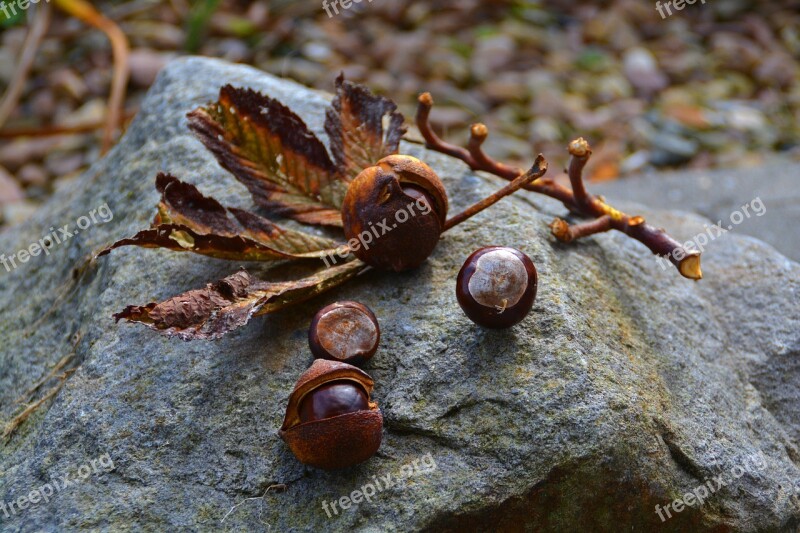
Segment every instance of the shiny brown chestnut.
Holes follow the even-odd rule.
[[[361,386],[345,381],[336,381],[323,385],[306,395],[300,403],[299,410],[301,423],[319,420],[368,409],[368,401],[365,391]]]
[[[473,322],[484,327],[497,329],[511,327],[525,318],[530,311],[536,296],[538,280],[535,265],[527,255],[515,248],[491,246],[479,249],[469,256],[462,267],[457,278],[456,294],[459,304],[465,313]]]
[[[415,157],[404,155],[393,155],[382,159],[375,165],[362,171],[350,184],[342,204],[342,215],[344,231],[351,250],[359,259],[376,268],[399,271],[415,268],[425,261],[437,245],[446,222],[448,203],[446,191],[440,179],[430,167]]]
[[[372,311],[361,303],[350,301],[344,301],[331,304],[319,310],[312,320],[309,330],[309,347],[316,358],[335,360],[357,365],[362,364],[371,358],[377,350],[380,340],[380,329],[377,319]]]
[[[369,399],[375,382],[365,372],[349,364],[317,358],[308,370],[301,375],[289,399],[285,417],[279,435],[287,444],[293,453],[302,463],[328,470],[350,467],[367,460],[376,452],[381,443],[383,418],[377,404]]]

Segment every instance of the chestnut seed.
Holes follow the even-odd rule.
[[[442,182],[430,167],[415,157],[404,155],[393,155],[382,159],[374,165],[363,170],[349,185],[342,203],[342,219],[344,232],[354,255],[362,261],[378,269],[401,271],[415,268],[424,262],[433,251],[438,243],[447,219],[448,199]]]
[[[508,328],[518,323],[525,318],[530,311],[535,300],[538,280],[534,262],[526,255],[515,248],[491,246],[479,249],[469,256],[458,274],[456,290],[457,300],[465,313],[474,323],[487,328]]]
[[[425,209],[431,209],[435,204],[430,195],[422,188],[414,185],[402,184],[402,190],[405,195],[411,197],[414,202],[422,202],[426,207]]]
[[[301,423],[325,419],[349,413],[365,410],[369,408],[367,396],[363,388],[353,382],[343,381],[335,381],[316,388],[301,400],[299,408]]]
[[[370,359],[376,353],[380,340],[380,331],[377,319],[372,311],[367,307],[357,302],[344,301],[331,304],[319,310],[312,320],[309,330],[309,346],[315,358],[334,360],[359,365]]]

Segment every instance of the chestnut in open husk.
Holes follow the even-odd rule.
[[[369,399],[375,382],[368,375],[354,366],[336,361],[317,359],[307,371],[301,375],[290,397],[283,424],[279,434],[297,458],[305,464],[328,470],[350,467],[367,460],[376,452],[381,443],[383,418],[377,404]]]
[[[351,244],[354,255],[364,262],[376,268],[399,271],[415,268],[425,261],[435,248],[445,227],[448,207],[447,195],[441,180],[430,167],[415,157],[404,155],[392,155],[382,159],[373,166],[365,169],[350,183],[342,205],[342,217],[345,236]]]

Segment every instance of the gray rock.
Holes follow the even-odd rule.
[[[38,408],[0,451],[0,503],[14,502],[56,478],[88,476],[7,518],[0,509],[3,531],[122,530],[161,531],[403,531],[410,530],[689,531],[794,531],[798,526],[800,339],[800,266],[755,239],[732,234],[707,252],[704,281],[694,284],[661,267],[641,245],[614,232],[568,246],[552,242],[546,224],[564,208],[533,194],[521,193],[448,233],[433,256],[419,270],[401,275],[372,272],[316,301],[255,322],[220,341],[183,343],[131,324],[114,325],[110,315],[125,305],[163,298],[229,274],[240,265],[159,250],[124,249],[83,268],[81,261],[93,251],[150,223],[157,197],[153,184],[157,170],[171,171],[227,203],[250,207],[246,193],[187,132],[185,112],[214,98],[222,82],[253,86],[289,104],[320,133],[326,96],[243,66],[193,58],[174,61],[160,76],[123,141],[69,190],[61,190],[30,222],[0,236],[0,249],[8,255],[108,201],[114,220],[96,225],[0,277],[0,411],[4,420],[20,411],[16,398],[39,398],[53,381],[31,395],[24,394],[64,356],[75,354],[62,370],[74,370],[55,399]],[[291,387],[311,360],[304,335],[314,310],[342,297],[363,301],[380,317],[384,342],[367,369],[377,382],[375,396],[385,415],[384,443],[374,459],[344,472],[321,472],[299,464],[276,434]],[[484,331],[471,324],[458,309],[452,287],[461,262],[476,247],[488,244],[516,245],[534,258],[540,273],[539,298],[529,319],[509,331]],[[405,142],[402,149],[427,160],[445,180],[456,211],[503,185],[496,179],[472,174],[460,163]],[[629,207],[684,239],[702,230],[705,218]],[[654,509],[708,484],[714,488],[704,503],[676,511],[663,524]],[[372,483],[376,495],[328,518],[323,505]],[[399,480],[413,462],[432,467]],[[718,488],[712,479],[721,474],[726,484]]]

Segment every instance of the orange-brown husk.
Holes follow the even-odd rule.
[[[351,381],[362,387],[369,398],[373,389],[374,382],[366,373],[351,365],[336,361],[317,359],[307,371],[300,377],[290,397],[284,421],[279,434],[299,460],[306,464],[328,470],[349,467],[369,459],[379,448],[382,436],[382,415],[376,402],[369,401],[369,409],[311,422],[300,423],[299,406],[304,396],[324,384],[333,381]]]

